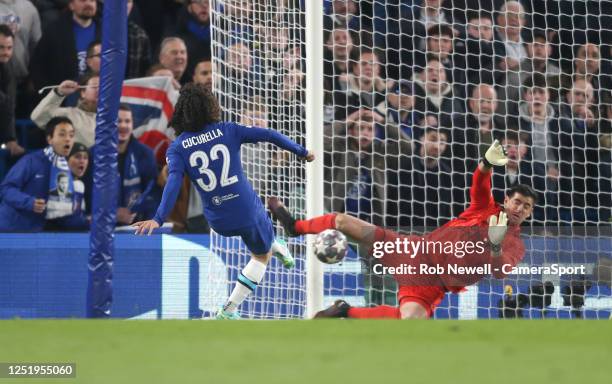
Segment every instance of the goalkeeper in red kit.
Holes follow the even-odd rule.
[[[429,266],[453,264],[465,267],[489,265],[487,270],[496,278],[503,278],[508,270],[519,263],[524,256],[525,247],[520,237],[520,225],[531,215],[538,196],[529,185],[515,185],[507,191],[503,206],[494,201],[491,191],[491,175],[493,166],[505,166],[508,160],[502,146],[496,140],[486,152],[474,173],[470,192],[471,206],[460,215],[443,226],[423,236],[403,235],[371,224],[343,213],[332,213],[306,220],[295,220],[279,200],[273,197],[269,199],[269,208],[290,236],[319,233],[327,229],[336,229],[371,251],[377,243],[399,243],[403,240],[454,243],[470,241],[475,243],[481,241],[482,246],[467,255],[445,250],[421,251],[409,257],[396,251],[384,255],[380,260],[386,267],[397,267],[401,265],[412,265],[417,269],[417,262]],[[430,318],[446,292],[459,292],[487,276],[482,269],[471,273],[452,273],[449,267],[442,272],[427,275],[413,274],[393,274],[398,283],[398,307],[382,305],[374,307],[352,307],[343,300],[338,300],[331,306],[317,313],[315,318],[334,317],[363,318]]]

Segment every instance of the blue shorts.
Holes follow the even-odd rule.
[[[261,216],[256,225],[246,227],[233,230],[215,231],[221,235],[227,237],[236,236],[240,236],[247,247],[251,252],[257,255],[264,255],[269,251],[275,238],[273,226],[271,221],[266,214]]]

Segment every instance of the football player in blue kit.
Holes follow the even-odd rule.
[[[274,130],[244,126],[231,122],[221,122],[221,109],[212,91],[199,84],[187,84],[180,92],[171,124],[178,136],[167,150],[168,178],[159,207],[153,219],[134,223],[136,234],[150,234],[163,223],[176,201],[185,172],[196,185],[204,206],[204,214],[212,229],[224,236],[240,236],[252,254],[251,259],[238,276],[238,280],[227,302],[217,313],[217,319],[240,319],[237,308],[262,280],[271,255],[278,257],[285,267],[292,267],[295,263],[284,242],[275,239],[273,226],[260,199],[243,172],[240,153],[241,145],[248,143],[269,142],[293,153],[300,158],[309,162],[314,160],[314,155],[303,147]]]

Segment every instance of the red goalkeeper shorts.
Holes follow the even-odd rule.
[[[399,306],[408,302],[414,302],[419,304],[427,310],[428,317],[432,317],[435,309],[442,301],[446,292],[445,288],[441,286],[407,286],[403,285],[399,287],[397,295]]]
[[[440,280],[435,276],[423,276],[395,275],[394,278],[398,281],[399,288],[397,296],[399,305],[408,302],[414,302],[419,304],[425,308],[429,317],[432,317],[435,309],[443,299],[446,292],[447,291]],[[397,238],[407,237],[409,239],[420,240],[419,236],[405,236],[393,231],[377,227],[376,229],[374,241],[393,241]],[[418,258],[408,259],[404,258],[398,259],[396,254],[394,254],[384,256],[382,262],[387,265],[398,265],[403,262],[416,263]]]

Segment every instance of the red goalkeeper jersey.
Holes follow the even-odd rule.
[[[430,244],[441,243],[445,245],[443,251],[433,246],[427,251],[418,252],[410,261],[405,256],[398,258],[396,254],[383,257],[383,263],[389,266],[396,266],[402,263],[407,263],[419,268],[421,264],[441,267],[444,271],[435,275],[407,274],[394,275],[400,285],[441,285],[453,292],[459,292],[466,286],[474,284],[490,273],[496,278],[501,278],[505,277],[502,268],[506,264],[506,272],[509,267],[517,265],[524,258],[525,247],[520,237],[520,226],[509,226],[507,233],[502,243],[502,255],[498,257],[491,257],[490,249],[488,243],[488,223],[490,215],[496,215],[502,210],[501,206],[494,201],[491,191],[491,172],[485,174],[478,169],[474,173],[470,192],[471,202],[469,208],[458,217],[423,237],[409,236],[410,241],[424,240]],[[460,246],[470,243],[476,244],[480,241],[480,247],[474,248],[469,252]],[[478,271],[474,268],[481,267],[487,268],[483,271]],[[451,249],[445,246],[452,244]]]

